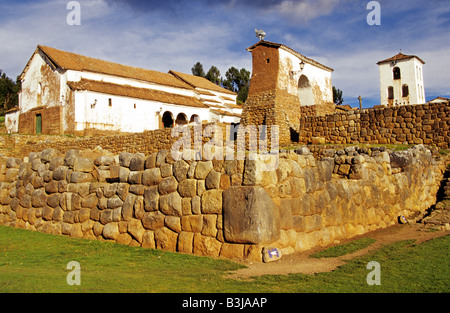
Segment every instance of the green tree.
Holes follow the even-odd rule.
[[[193,75],[203,77],[205,77],[205,73],[202,64],[199,62],[197,62],[191,69]]]
[[[243,68],[240,70],[234,67],[230,67],[225,74],[226,78],[223,82],[223,86],[227,89],[232,91],[238,93],[238,98],[237,96],[238,101],[242,103],[246,100],[248,93],[250,78],[250,72]]]
[[[17,78],[16,82],[15,82],[4,74],[0,69],[0,110],[3,112],[18,105],[18,93],[21,87],[20,80]]]
[[[219,69],[215,66],[211,66],[206,75],[205,78],[214,83],[217,85],[220,85],[221,81],[220,73]]]
[[[333,102],[337,105],[341,105],[344,101],[343,97],[342,96],[343,93],[342,92],[340,89],[336,89],[334,85],[332,88],[333,94]]]
[[[230,67],[225,74],[225,79],[221,77],[219,69],[215,66],[211,66],[207,73],[204,72],[202,64],[198,61],[191,69],[193,75],[200,76],[205,78],[212,82],[238,94],[237,99],[238,103],[242,103],[246,101],[249,89],[250,76],[250,72],[244,68],[240,69],[240,70],[234,67]]]

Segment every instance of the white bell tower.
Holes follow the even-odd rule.
[[[425,103],[425,95],[423,77],[423,66],[425,62],[415,55],[406,55],[401,52],[390,58],[378,62],[380,77],[380,104],[386,106],[395,106]]]

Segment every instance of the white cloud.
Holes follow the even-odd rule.
[[[307,22],[312,19],[323,15],[327,15],[332,12],[336,5],[338,4],[339,0],[305,0],[299,1],[289,0],[285,0],[278,4],[276,8],[279,14],[286,16],[299,22]]]

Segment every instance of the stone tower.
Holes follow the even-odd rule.
[[[299,128],[299,119],[304,114],[321,115],[334,112],[331,78],[332,69],[300,54],[287,46],[262,40],[247,49],[252,55],[253,68],[248,97],[243,109],[241,121],[242,125],[279,125],[279,141],[281,145],[291,142]]]
[[[402,53],[398,53],[398,54],[390,58],[378,62],[380,77],[380,104],[386,106],[393,106],[425,103],[425,95],[423,77],[423,66],[425,62],[415,55],[406,55]]]

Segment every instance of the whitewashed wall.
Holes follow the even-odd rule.
[[[94,128],[102,130],[110,130],[128,132],[141,132],[147,130],[159,129],[159,116],[162,116],[167,111],[171,111],[174,121],[179,113],[184,113],[189,121],[192,115],[197,114],[201,120],[208,120],[208,108],[195,108],[178,105],[173,105],[161,102],[109,95],[88,91],[77,91],[75,94],[75,101],[76,105],[75,112],[75,118],[76,130],[80,131],[86,128]],[[111,106],[109,106],[109,99],[111,99]]]
[[[320,89],[320,98],[314,98],[315,104],[333,102],[331,79],[331,72],[318,67],[312,64],[305,62],[304,70],[300,72],[300,65],[301,60],[296,56],[289,52],[283,49],[279,49],[280,65],[280,69],[278,83],[278,88],[284,89],[290,94],[298,96],[299,94],[299,79],[301,75],[306,75],[313,88],[316,86]],[[291,76],[290,71],[296,72]]]
[[[423,77],[423,64],[415,58],[405,60],[399,60],[394,66],[389,62],[379,64],[380,82],[380,101],[381,105],[388,105],[388,87],[391,86],[394,88],[394,95],[393,104],[397,103],[398,105],[417,104],[425,103],[425,95]],[[402,97],[402,86],[407,83],[409,90],[409,96],[407,99]],[[394,67],[398,67],[400,70],[401,78],[396,80],[393,79],[393,71]]]

